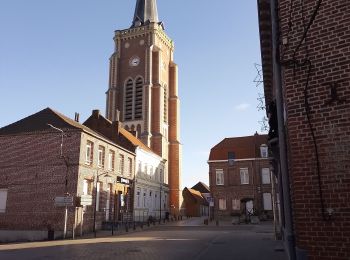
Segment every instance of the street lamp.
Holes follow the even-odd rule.
[[[161,180],[160,182],[160,212],[159,225],[161,222],[161,210],[162,206],[161,208],[162,200],[162,189]]]
[[[53,129],[57,131],[61,132],[61,137],[60,152],[60,156],[63,157],[63,147],[64,131],[61,129],[56,127],[51,124],[47,123],[47,125],[51,127]]]
[[[107,173],[109,172],[105,172],[98,174],[98,170],[97,169],[96,173],[94,189],[95,197],[94,205],[93,216],[93,228],[94,236],[96,239],[96,215],[97,199],[97,184],[99,181],[99,177],[103,175],[108,178],[109,177],[113,177]]]
[[[69,195],[67,188],[68,180],[68,166],[69,166],[67,158],[64,156],[63,155],[63,149],[64,131],[61,129],[56,127],[51,124],[47,123],[48,126],[57,131],[61,132],[61,136],[60,153],[60,157],[63,158],[64,161],[66,165],[66,169],[65,184],[65,196]],[[66,204],[65,206],[65,210],[64,227],[63,236],[64,240],[66,238],[67,228],[68,210],[68,208]]]

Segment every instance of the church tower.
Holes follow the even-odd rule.
[[[181,163],[181,145],[179,141],[179,108],[180,104],[178,94],[178,66],[173,62],[174,50],[174,42],[165,34],[163,23],[158,20],[158,16],[156,0],[137,0],[134,17],[130,29],[116,30],[114,40],[116,49],[110,59],[110,67],[109,88],[107,92],[106,111],[106,117],[113,121],[118,120],[117,111],[120,111],[120,120],[126,130],[136,132],[140,140],[149,147],[157,154],[166,160],[166,166],[170,192],[170,206],[173,214],[178,214],[180,207],[181,193],[180,189]]]

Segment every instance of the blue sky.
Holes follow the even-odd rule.
[[[0,111],[0,127],[4,126],[47,107],[51,107],[72,118],[75,112],[80,112],[82,122],[90,115],[92,109],[100,109],[104,114],[105,108],[105,92],[108,86],[108,60],[113,51],[113,42],[114,30],[127,28],[131,25],[135,4],[135,0],[106,0],[102,1],[88,0],[0,0],[0,88],[1,92]],[[265,113],[257,111],[258,101],[258,93],[263,93],[262,88],[256,88],[254,80],[257,74],[253,63],[260,63],[260,55],[256,0],[242,1],[222,0],[216,1],[186,0],[158,0],[158,10],[160,19],[164,22],[167,34],[175,41],[175,61],[179,66],[179,91],[181,102],[181,141],[183,145],[183,186],[192,186],[199,181],[208,182],[208,169],[207,160],[211,148],[225,137],[252,135],[261,128],[259,122]]]

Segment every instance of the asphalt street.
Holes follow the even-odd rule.
[[[280,242],[273,239],[273,233],[270,225],[262,225],[218,226],[199,226],[194,225],[189,222],[189,226],[181,222],[174,225],[166,225],[156,226],[141,232],[134,232],[116,236],[97,238],[24,243],[0,245],[0,260],[23,259],[140,259],[164,259],[168,260],[175,259],[198,259],[205,260],[210,259],[265,260],[282,260],[286,259],[284,251],[277,250],[281,248]]]

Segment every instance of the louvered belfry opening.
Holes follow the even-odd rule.
[[[134,119],[137,120],[142,119],[143,101],[143,80],[142,78],[138,78],[136,79],[135,90],[135,106]]]
[[[125,120],[132,120],[133,110],[133,105],[134,87],[133,80],[129,79],[126,84],[125,89]]]

